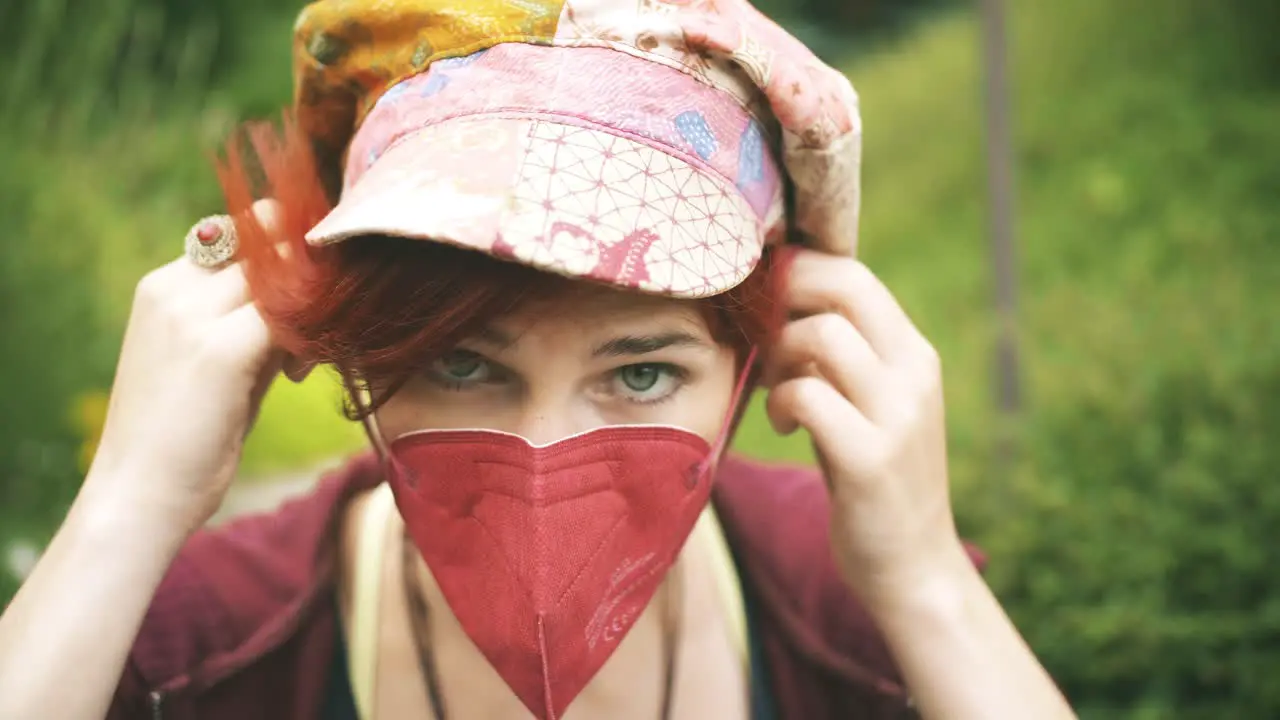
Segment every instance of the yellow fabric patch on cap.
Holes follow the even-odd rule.
[[[426,70],[434,60],[467,55],[506,41],[550,45],[555,35],[565,0],[397,0],[320,0],[307,5],[296,22],[293,45],[295,84],[295,107],[301,129],[313,139],[322,172],[331,173],[340,166],[345,148],[365,115],[384,92],[402,80]]]

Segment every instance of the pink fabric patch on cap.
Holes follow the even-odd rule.
[[[605,48],[559,48],[522,44],[502,44],[467,57],[435,63],[428,72],[407,79],[383,95],[356,136],[349,151],[345,183],[349,189],[387,149],[406,136],[430,126],[465,116],[529,117],[600,130],[638,141],[719,176],[740,191],[760,221],[780,216],[782,178],[775,159],[777,154],[759,121],[732,96],[673,68]]]

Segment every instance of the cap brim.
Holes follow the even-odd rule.
[[[338,206],[306,236],[308,241],[319,246],[362,235],[380,234],[444,242],[563,275],[649,293],[688,298],[719,294],[739,284],[759,262],[764,241],[761,221],[736,187],[718,174],[636,140],[590,127],[538,118],[487,116],[456,119],[421,129],[391,145],[344,194]]]

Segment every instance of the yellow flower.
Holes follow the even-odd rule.
[[[73,399],[70,414],[70,423],[81,439],[78,457],[78,464],[81,472],[86,472],[92,462],[100,440],[107,413],[109,394],[100,390],[90,390],[80,394]]]

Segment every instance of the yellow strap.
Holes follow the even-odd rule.
[[[707,543],[712,555],[716,586],[723,606],[732,640],[744,666],[744,670],[749,670],[748,635],[747,621],[739,576],[726,539],[713,507],[709,503],[695,526],[694,535],[700,542]]]
[[[348,640],[350,651],[348,670],[358,715],[365,720],[373,719],[374,693],[377,665],[378,612],[380,605],[381,572],[387,543],[387,528],[394,512],[394,499],[389,486],[385,482],[371,491],[360,522],[351,613],[352,620]],[[693,532],[697,542],[704,543],[711,553],[715,584],[726,615],[733,642],[745,668],[749,667],[747,622],[738,573],[726,539],[713,507],[709,505],[701,514]]]
[[[348,669],[358,717],[368,720],[374,717],[374,696],[377,665],[378,617],[381,599],[383,559],[386,555],[388,522],[394,512],[394,498],[388,484],[382,483],[370,492],[360,522],[357,541],[355,574],[352,598],[351,621],[348,643],[350,651]]]

